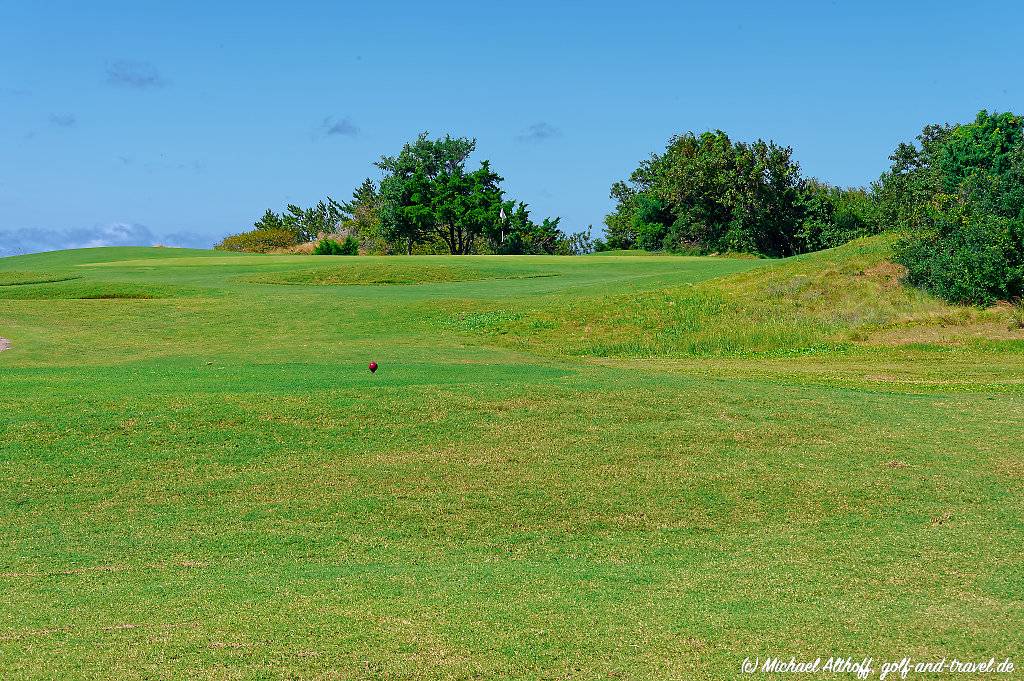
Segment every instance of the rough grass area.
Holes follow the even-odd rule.
[[[636,293],[589,298],[557,299],[553,304],[455,316],[457,325],[500,338],[503,345],[545,353],[603,356],[708,356],[794,354],[848,350],[861,341],[878,344],[924,342],[944,344],[991,340],[1024,339],[1024,333],[1010,329],[1008,308],[981,309],[955,306],[900,284],[904,270],[888,261],[892,238],[878,237],[856,241],[837,249],[770,263],[751,271],[717,279]]]
[[[1019,660],[1024,622],[1024,458],[1024,341],[1011,334],[1012,311],[955,308],[901,287],[882,238],[788,261],[672,257],[536,258],[349,258],[364,273],[469,270],[503,275],[405,286],[264,285],[247,279],[305,277],[350,266],[332,258],[313,266],[310,256],[240,256],[168,249],[95,249],[0,259],[0,272],[76,273],[75,281],[4,287],[1,291],[165,291],[166,297],[98,301],[69,296],[0,301],[0,336],[12,342],[0,356],[0,666],[4,678],[735,679],[745,657],[824,658]],[[998,322],[1002,334],[952,342],[949,334]],[[909,344],[883,334],[920,334]]]

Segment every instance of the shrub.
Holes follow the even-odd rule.
[[[288,248],[296,245],[300,242],[295,232],[287,229],[270,228],[268,229],[257,229],[226,237],[214,247],[219,250],[254,253],[266,253],[277,249]]]
[[[1009,299],[1021,295],[1024,276],[1024,263],[1021,251],[1021,226],[1019,222],[991,215],[973,216],[958,218],[943,214],[938,217],[932,229],[918,231],[905,237],[895,245],[895,261],[908,269],[907,279],[909,283],[952,302],[985,305],[1000,299]]]
[[[927,126],[918,139],[921,145],[901,144],[892,156],[893,166],[876,185],[880,213],[907,233],[895,248],[895,260],[908,268],[908,282],[953,302],[979,304],[1020,297],[1024,285],[1024,160],[1024,118],[1010,114],[991,114],[982,110],[972,123],[952,126]]]
[[[340,250],[340,246],[336,241],[325,238],[318,242],[312,252],[313,255],[336,255],[336,250]]]
[[[354,256],[359,254],[359,241],[354,237],[350,235],[345,238],[341,245],[341,255],[349,255]]]
[[[321,240],[313,250],[313,255],[358,255],[359,249],[359,241],[349,234],[341,243],[334,240],[326,238]]]

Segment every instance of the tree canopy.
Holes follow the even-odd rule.
[[[824,183],[810,183],[801,177],[799,165],[792,159],[792,149],[762,139],[751,143],[732,141],[727,134],[719,130],[698,135],[690,132],[671,138],[664,153],[643,160],[627,181],[614,183],[610,196],[618,202],[614,212],[607,217],[607,247],[696,252],[747,252],[770,256],[787,256],[839,243],[869,230],[867,215],[851,215],[850,210],[866,211],[865,205],[839,188],[825,189]],[[816,222],[804,228],[805,218],[811,214]]]
[[[385,174],[380,186],[382,231],[387,239],[405,241],[410,254],[415,243],[431,238],[437,238],[444,242],[452,254],[465,254],[472,251],[475,239],[489,227],[497,223],[502,205],[501,177],[491,170],[489,162],[484,159],[477,170],[467,170],[466,165],[477,144],[474,139],[445,137],[433,141],[425,131],[414,142],[405,144],[398,155],[383,158],[376,164]]]
[[[1010,113],[990,113],[982,109],[972,123],[926,126],[915,143],[901,143],[890,158],[892,166],[873,187],[883,221],[906,234],[896,247],[896,260],[908,268],[908,281],[952,301],[984,304],[999,299],[1019,298],[1024,292],[1024,118]]]

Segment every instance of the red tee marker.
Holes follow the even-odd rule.
[[[371,373],[375,373],[378,367],[377,363],[375,361],[371,361],[369,364],[369,369]]]

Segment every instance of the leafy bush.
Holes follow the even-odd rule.
[[[587,252],[592,246],[588,232],[568,235],[559,228],[560,218],[545,218],[539,225],[531,219],[528,206],[524,202],[504,201],[500,207],[499,220],[485,227],[482,233],[480,247],[475,251],[503,255],[539,255],[548,254],[571,255]]]
[[[359,254],[359,241],[354,237],[350,235],[345,238],[341,245],[340,251],[339,255],[349,255],[354,256]]]
[[[358,255],[359,251],[359,241],[350,235],[345,237],[344,241],[340,243],[334,240],[326,238],[321,240],[317,245],[313,251],[313,255]]]
[[[292,247],[300,243],[298,235],[293,231],[287,229],[273,228],[261,228],[226,237],[214,247],[219,250],[254,253],[267,253],[274,250]]]
[[[920,145],[901,144],[892,157],[893,165],[876,184],[880,212],[907,233],[895,248],[895,260],[908,268],[908,282],[953,302],[990,305],[994,300],[1019,298],[1024,288],[1024,118],[1010,114],[991,114],[982,110],[972,123],[952,126],[928,125],[918,138]]]
[[[942,213],[936,219],[934,229],[920,231],[904,238],[894,246],[895,261],[907,267],[907,282],[952,302],[972,304],[991,304],[997,300],[1019,297],[1024,279],[1024,262],[1021,251],[1021,223],[997,216],[985,215],[958,219]]]
[[[340,250],[340,246],[336,241],[326,238],[319,241],[311,253],[314,255],[335,255]]]

